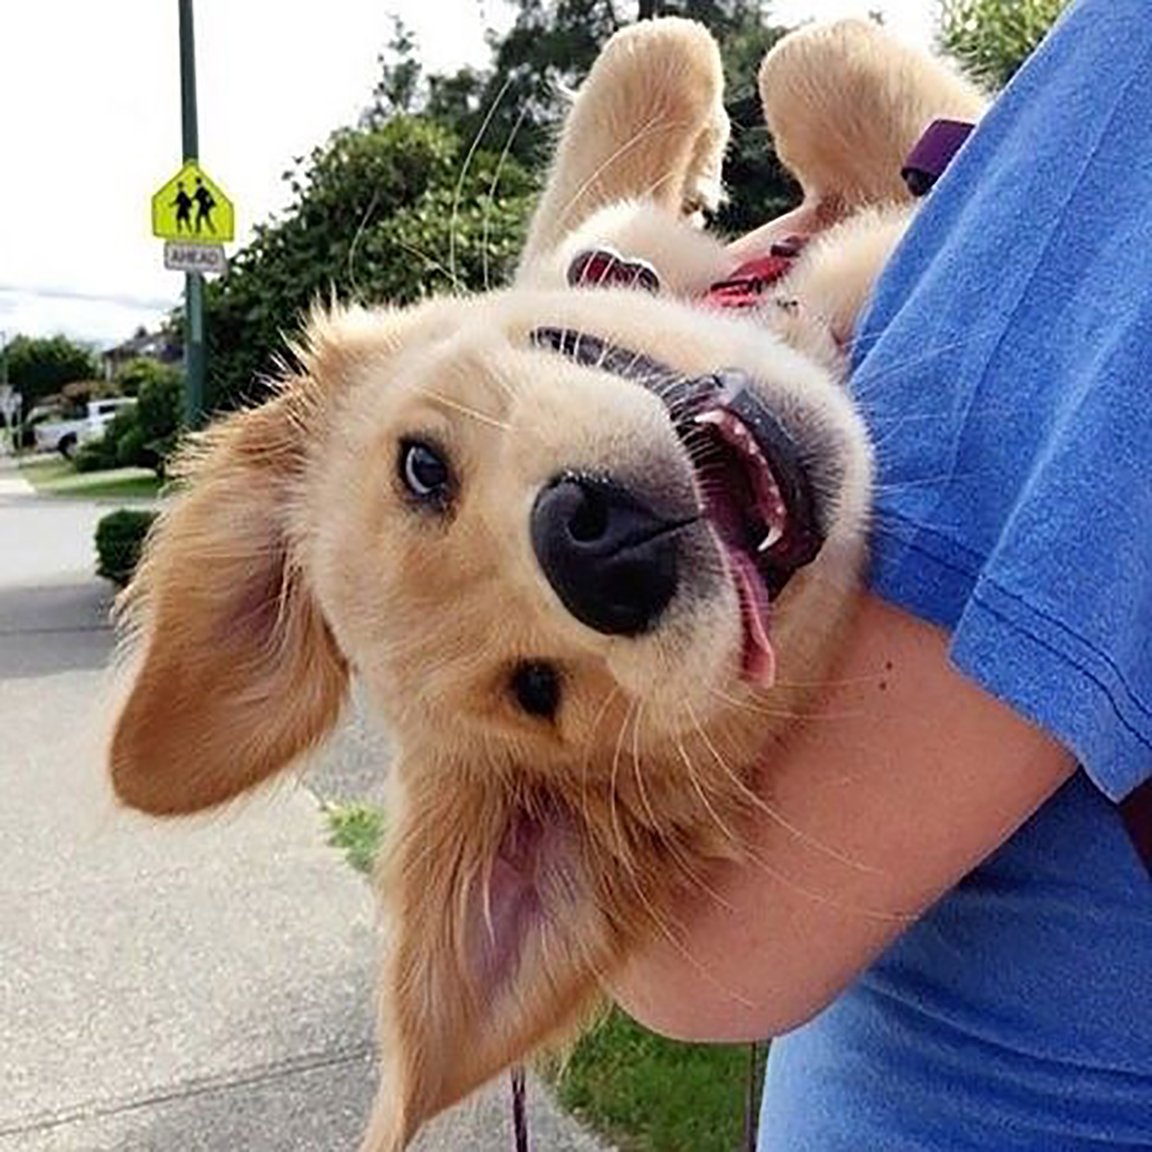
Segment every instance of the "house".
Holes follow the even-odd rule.
[[[112,380],[118,369],[131,360],[139,358],[151,359],[165,363],[179,362],[183,354],[182,345],[170,334],[163,331],[150,333],[142,327],[137,329],[133,337],[101,353],[105,380]]]

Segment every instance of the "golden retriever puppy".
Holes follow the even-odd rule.
[[[839,380],[853,317],[907,214],[900,163],[929,119],[979,113],[980,97],[943,66],[909,52],[863,22],[794,34],[768,56],[762,77],[767,119],[807,198],[787,229],[824,232],[758,307],[723,309],[710,291],[742,258],[689,223],[718,200],[726,133],[719,52],[703,27],[672,18],[629,27],[609,42],[572,106],[513,286],[477,297],[447,297],[402,310],[341,309],[313,317],[299,349],[299,366],[269,403],[219,422],[188,459],[186,487],[161,518],[124,604],[137,655],[110,749],[111,781],[124,804],[166,817],[218,805],[289,766],[331,731],[354,673],[363,682],[398,748],[378,887],[387,926],[378,1015],[383,1077],[365,1150],[398,1152],[424,1121],[506,1067],[579,1026],[632,941],[674,928],[676,896],[707,881],[708,861],[740,853],[741,816],[758,803],[757,768],[818,679],[850,607],[865,551],[871,465],[868,440]]]

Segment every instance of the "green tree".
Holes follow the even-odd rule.
[[[1066,6],[1067,0],[939,0],[938,38],[941,47],[960,62],[975,77],[995,89],[1003,86],[1035,48]]]
[[[636,17],[682,15],[701,21],[718,38],[726,61],[729,111],[734,123],[735,159],[729,178],[733,188],[733,200],[753,215],[765,199],[774,204],[793,193],[772,159],[760,113],[755,78],[761,56],[784,31],[769,21],[770,4],[762,0],[658,0],[648,3],[631,0],[514,0],[516,15],[505,37],[492,41],[492,61],[486,70],[464,69],[452,75],[426,77],[417,107],[450,125],[464,139],[473,140],[483,128],[486,147],[508,150],[529,167],[538,170],[545,162],[566,104],[565,92],[579,85],[608,37]],[[721,221],[721,226],[742,224],[736,216]],[[754,150],[767,159],[754,163]]]
[[[379,126],[340,130],[300,168],[286,175],[295,199],[281,218],[258,228],[255,238],[234,260],[228,276],[210,285],[206,296],[210,403],[217,409],[261,398],[286,349],[282,334],[296,330],[309,307],[318,301],[349,300],[405,304],[449,288],[472,289],[504,282],[514,262],[535,183],[516,161],[479,150],[469,161],[466,148],[453,132],[425,116],[395,115]]]
[[[380,76],[373,91],[371,102],[361,117],[361,127],[378,128],[392,115],[414,113],[421,94],[423,70],[417,56],[417,42],[412,32],[399,17],[393,17],[393,33],[385,52],[378,57]]]
[[[49,337],[32,337],[17,334],[8,345],[6,352],[9,380],[13,387],[23,393],[25,410],[41,400],[60,391],[64,385],[94,377],[98,370],[95,358],[91,350],[60,335]]]
[[[381,76],[357,127],[342,129],[285,175],[294,199],[284,214],[257,229],[254,240],[234,258],[228,275],[207,288],[209,403],[215,409],[261,398],[287,349],[282,334],[295,331],[306,310],[318,300],[407,303],[446,289],[474,290],[504,282],[513,266],[547,153],[564,110],[563,89],[578,85],[608,37],[637,12],[636,3],[608,0],[516,0],[516,16],[507,37],[493,42],[491,67],[426,76],[412,35],[398,22],[381,61]],[[783,31],[766,23],[763,0],[664,0],[661,11],[700,19],[716,33],[728,62],[734,140],[728,171],[731,199],[718,220],[720,229],[734,231],[750,227],[788,206],[795,194],[774,156],[761,119],[755,80],[760,57]]]
[[[124,386],[135,384],[137,404],[122,414],[118,414],[113,423],[123,420],[125,426],[109,438],[114,440],[117,466],[133,466],[151,468],[161,476],[165,474],[167,461],[176,447],[184,422],[183,392],[184,374],[175,366],[144,359],[129,361],[117,375],[117,380]]]

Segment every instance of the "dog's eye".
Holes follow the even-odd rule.
[[[398,463],[401,481],[410,493],[421,502],[446,503],[451,481],[451,474],[448,464],[437,450],[423,442],[412,440],[403,440]]]
[[[545,719],[554,718],[560,702],[560,677],[554,666],[543,662],[526,662],[517,666],[512,677],[511,686],[514,697],[521,708],[530,715]]]

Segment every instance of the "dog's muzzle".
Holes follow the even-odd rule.
[[[820,466],[825,491],[838,488],[831,453],[803,449],[777,413],[771,410],[746,373],[734,368],[690,377],[644,354],[607,342],[593,335],[568,328],[542,327],[531,331],[532,344],[553,350],[585,366],[617,375],[652,392],[663,404],[693,463],[703,500],[702,511],[729,550],[735,550],[752,562],[770,598],[778,596],[793,575],[816,558],[826,537],[812,468]],[[578,561],[571,541],[563,544],[567,552],[561,557],[559,543],[539,537],[534,515],[533,538],[538,558],[550,557],[545,572],[564,602],[577,617],[605,632],[636,634],[650,628],[675,591],[675,542],[666,525],[648,510],[649,525],[637,533],[651,537],[636,556],[660,553],[662,559],[634,575],[625,560],[632,544],[620,553],[621,580],[600,571],[589,581],[591,553],[582,550]],[[587,487],[579,500],[571,490],[565,498],[585,508],[607,499],[612,520],[619,518],[623,538],[633,531],[630,519],[640,506],[627,492],[608,498]],[[599,610],[590,601],[602,591],[610,594],[634,582],[637,587],[625,598],[633,606],[618,614],[625,624],[604,628],[593,621],[618,618],[615,608]],[[596,542],[597,564],[620,543],[616,538]]]

